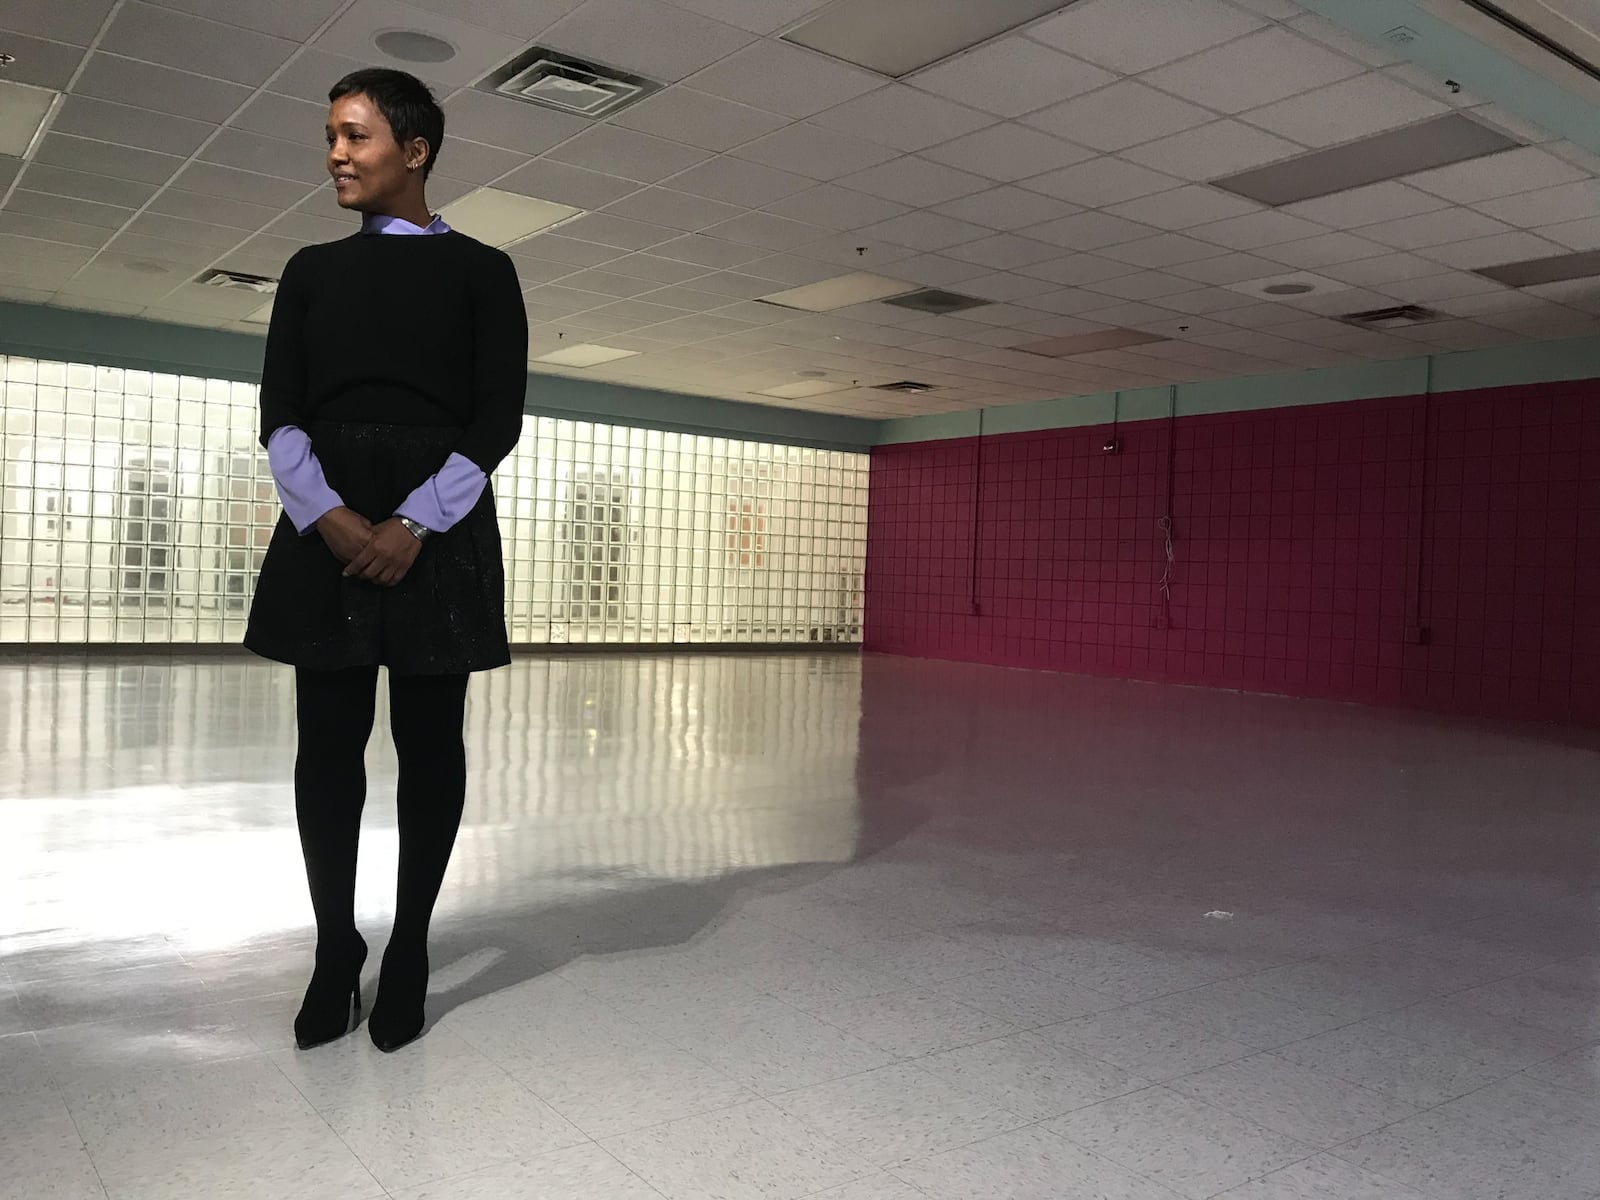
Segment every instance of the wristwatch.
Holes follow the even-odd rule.
[[[398,516],[399,523],[420,542],[426,541],[433,531],[408,517]]]

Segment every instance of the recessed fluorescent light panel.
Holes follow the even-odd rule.
[[[782,385],[761,391],[756,394],[785,399],[801,399],[850,389],[851,385],[823,380],[809,380],[800,382]]]
[[[451,227],[489,245],[506,248],[582,214],[584,210],[492,188],[481,188],[443,208],[440,213]]]
[[[1067,6],[1072,0],[839,0],[783,35],[784,40],[893,78],[902,77],[999,36],[1026,23]]]
[[[1517,147],[1520,143],[1461,114],[1452,114],[1214,181],[1212,186],[1273,207],[1312,199],[1490,155]]]
[[[1600,251],[1585,251],[1479,269],[1474,273],[1512,288],[1522,288],[1600,276]]]
[[[18,158],[26,157],[51,114],[61,94],[55,91],[8,81],[0,81],[0,155]]]
[[[1129,329],[1109,329],[1080,335],[1058,338],[1017,346],[1017,350],[1047,357],[1062,358],[1126,348],[1169,340],[1164,335]]]
[[[858,304],[876,301],[920,290],[918,285],[864,273],[856,273],[759,297],[760,301],[778,306],[813,312],[826,312]]]
[[[640,352],[614,348],[593,344],[579,344],[537,357],[532,361],[581,368],[591,367],[635,355]]]

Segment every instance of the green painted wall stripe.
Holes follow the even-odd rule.
[[[1178,385],[1176,401],[1179,415],[1197,415],[1323,404],[1421,394],[1427,387],[1429,357],[1362,363],[1310,371]],[[1583,338],[1445,354],[1433,357],[1433,386],[1437,393],[1541,383],[1600,379],[1600,338]],[[1146,388],[1121,392],[1120,401],[1111,393],[984,409],[983,432],[988,435],[1108,425],[1117,407],[1124,422],[1166,417],[1170,398],[1168,388]],[[880,446],[971,437],[979,433],[978,409],[960,412],[884,421],[879,429]]]
[[[258,382],[264,339],[248,335],[67,309],[0,301],[0,353],[249,382]],[[864,451],[877,442],[878,421],[619,385],[562,376],[529,374],[526,409],[530,414],[849,451]]]

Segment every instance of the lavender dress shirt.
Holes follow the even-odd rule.
[[[344,504],[340,497],[327,483],[321,466],[312,450],[310,436],[297,426],[283,426],[273,433],[268,442],[268,462],[285,512],[302,535],[310,533],[322,516]],[[481,496],[488,478],[475,463],[453,452],[438,472],[415,489],[398,507],[395,515],[404,516],[433,531],[445,532],[472,510]],[[412,236],[448,233],[451,228],[436,214],[426,228],[397,217],[368,214],[363,218],[362,233],[391,236]]]

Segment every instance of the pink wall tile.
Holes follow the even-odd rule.
[[[980,445],[974,439],[882,447],[873,453],[867,569],[866,648],[885,652],[1476,713],[1580,721],[1600,718],[1600,385],[1588,382],[1180,418],[1123,425],[1121,454],[1103,453],[1104,429],[1056,430],[983,439],[982,498],[974,498]],[[1171,491],[1174,561],[1170,604],[1159,593],[1165,559],[1159,522]]]

